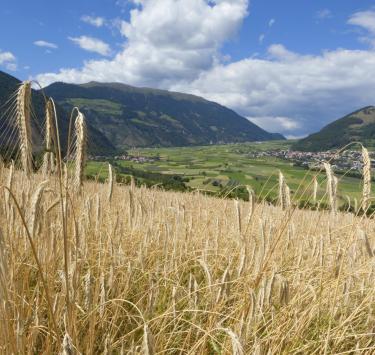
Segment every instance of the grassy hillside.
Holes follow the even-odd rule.
[[[56,83],[45,88],[45,92],[56,99],[62,106],[68,110],[75,106],[79,106],[82,111],[86,114],[88,121],[120,150],[130,147],[165,146],[183,146],[233,142],[260,141],[276,139],[282,139],[282,135],[270,134],[234,112],[220,105],[192,95],[145,88],[137,88],[121,84],[112,83],[104,84],[92,82],[82,85]]]
[[[364,145],[374,147],[375,145],[375,107],[371,106],[368,106],[333,122],[325,127],[320,131],[300,140],[292,147],[294,150],[309,151],[321,151],[343,147],[351,142],[362,142]]]
[[[0,316],[3,321],[0,331],[0,348],[2,353],[66,353],[103,354],[137,353],[236,354],[318,354],[361,353],[374,353],[372,306],[375,300],[372,248],[375,244],[373,219],[363,219],[350,214],[306,211],[293,209],[285,211],[264,203],[257,204],[205,197],[199,194],[186,194],[115,185],[111,201],[108,197],[110,186],[86,182],[80,195],[71,192],[72,180],[68,180],[69,201],[65,219],[61,214],[58,184],[53,176],[47,183],[40,184],[45,178],[36,174],[25,184],[26,179],[22,172],[16,171],[13,177],[12,190],[27,223],[26,228],[11,197],[0,200],[0,293],[2,298]],[[7,184],[10,171],[2,167],[0,171],[0,184]]]

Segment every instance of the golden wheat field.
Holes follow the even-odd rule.
[[[2,322],[0,342],[2,353],[27,354],[73,353],[92,354],[112,354],[131,353],[242,354],[365,353],[374,349],[374,287],[375,273],[372,247],[375,222],[341,213],[298,211],[284,211],[277,207],[210,198],[197,194],[181,194],[131,187],[115,186],[110,202],[108,186],[85,182],[81,195],[69,195],[64,202],[68,214],[62,219],[57,181],[51,178],[46,182],[39,174],[28,180],[23,172],[1,168],[1,186],[10,186],[20,210],[7,190],[1,191],[1,314]],[[64,227],[67,238],[64,246]]]
[[[17,95],[15,120],[19,135],[19,163],[3,161],[0,165],[0,318],[0,354],[172,354],[370,354],[375,352],[375,283],[374,244],[375,223],[372,218],[336,211],[335,200],[337,181],[327,163],[327,189],[332,211],[298,210],[290,199],[288,187],[281,172],[279,178],[280,206],[272,206],[265,202],[256,204],[249,190],[249,202],[208,197],[198,193],[178,193],[116,184],[113,171],[109,165],[109,181],[105,184],[82,181],[85,158],[85,130],[84,117],[78,110],[72,142],[71,164],[63,161],[55,146],[59,146],[53,126],[53,101],[46,102],[46,152],[42,169],[37,172],[32,166],[28,87],[23,83]],[[368,203],[371,179],[367,151],[363,148],[364,166],[363,207]]]

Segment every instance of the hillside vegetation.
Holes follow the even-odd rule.
[[[330,211],[319,210],[316,178],[312,181],[314,189],[310,198],[319,211],[300,210],[290,194],[290,190],[282,171],[278,173],[278,206],[272,206],[263,201],[255,204],[254,192],[248,187],[248,201],[212,198],[198,193],[165,192],[156,188],[135,187],[133,179],[129,185],[118,185],[113,167],[108,164],[108,178],[105,184],[83,180],[86,161],[87,129],[85,116],[77,109],[72,114],[72,134],[69,139],[67,156],[62,155],[54,121],[53,101],[46,101],[45,151],[41,165],[33,161],[30,122],[30,82],[24,82],[18,90],[14,128],[18,131],[20,143],[15,161],[0,162],[0,320],[0,354],[236,354],[328,354],[371,353],[375,352],[374,331],[374,237],[375,221],[366,215],[371,199],[371,174],[369,154],[363,146],[363,188],[362,201],[354,213],[342,213],[337,210],[337,180],[329,163],[324,163]]]
[[[55,83],[43,89],[47,95],[52,97],[69,112],[75,106],[79,106],[89,122],[121,151],[129,147],[172,146],[183,146],[252,141],[261,141],[277,139],[284,139],[282,135],[269,133],[249,121],[228,108],[196,96],[160,90],[144,88],[139,88],[117,83],[102,83],[92,82],[87,84],[79,85],[60,83]]]
[[[352,142],[361,142],[367,146],[375,147],[375,106],[368,106],[333,122],[322,129],[322,130],[296,142],[291,148],[295,150],[306,151],[322,151],[341,148]]]

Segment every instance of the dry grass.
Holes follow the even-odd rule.
[[[2,199],[0,205],[0,222],[2,233],[1,252],[1,316],[4,321],[0,333],[1,353],[56,353],[64,348],[73,348],[82,353],[176,353],[200,354],[215,353],[322,353],[328,336],[327,353],[340,353],[358,348],[359,352],[374,348],[374,266],[371,251],[375,222],[348,214],[296,210],[291,213],[266,204],[255,205],[253,210],[250,203],[210,198],[197,194],[183,194],[123,186],[117,186],[110,202],[108,198],[108,186],[89,182],[84,183],[80,194],[67,195],[68,281],[64,272],[63,218],[56,202],[59,197],[57,181],[53,178],[43,184],[43,175],[35,175],[31,182],[25,184],[24,173],[18,170],[13,173],[12,190],[26,219],[30,215],[29,229],[52,301],[52,316],[49,314],[46,295],[23,221],[13,201]],[[7,184],[9,170],[5,168],[0,178],[2,186]],[[69,288],[71,311],[66,310],[66,283]],[[54,329],[51,317],[58,326]]]
[[[206,354],[366,354],[375,352],[375,288],[374,239],[375,223],[372,218],[336,212],[336,196],[337,180],[327,162],[327,189],[333,213],[328,211],[297,210],[290,201],[290,192],[283,175],[279,174],[279,207],[265,203],[255,204],[254,192],[248,187],[249,202],[207,197],[199,193],[184,194],[136,187],[133,179],[129,187],[116,185],[113,171],[110,165],[108,185],[82,181],[85,161],[86,128],[83,115],[77,111],[74,140],[70,151],[75,160],[72,177],[60,156],[58,134],[55,145],[52,131],[46,142],[47,147],[57,149],[48,158],[51,166],[56,166],[57,175],[51,174],[52,168],[32,175],[20,145],[21,170],[12,162],[0,166],[0,319],[0,354]],[[369,200],[370,171],[364,150],[364,202]],[[312,183],[315,192],[318,185],[315,178]]]

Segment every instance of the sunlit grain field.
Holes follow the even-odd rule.
[[[42,168],[37,170],[31,166],[32,155],[23,141],[28,139],[26,100],[18,95],[17,127],[20,131],[19,162],[6,161],[0,164],[0,309],[0,353],[9,354],[326,354],[365,354],[375,352],[375,295],[374,240],[375,224],[373,218],[337,211],[337,180],[326,162],[327,190],[331,210],[311,211],[298,209],[290,197],[290,191],[283,174],[279,172],[279,202],[276,207],[265,202],[255,203],[255,196],[250,189],[248,202],[206,196],[201,193],[181,193],[117,184],[112,167],[108,166],[108,180],[103,184],[83,180],[86,135],[84,117],[77,109],[71,152],[66,160],[61,159],[59,150],[47,150]],[[368,152],[363,148],[364,176],[362,209],[369,205],[371,186]],[[49,146],[58,145],[52,135],[46,135]],[[54,125],[47,113],[47,131]]]
[[[12,197],[3,189],[1,207],[1,316],[3,320],[0,341],[2,353],[56,353],[62,350],[64,337],[69,346],[79,353],[169,353],[204,354],[211,353],[262,354],[343,353],[352,351],[369,352],[374,346],[374,269],[372,247],[375,222],[348,214],[293,210],[283,211],[278,207],[210,198],[197,194],[183,194],[119,186],[114,187],[112,201],[108,199],[108,186],[85,182],[81,196],[69,194],[66,200],[67,216],[62,219],[57,182],[50,177],[37,204],[32,200],[44,177],[35,174],[29,182],[21,172],[15,171],[12,181],[12,190],[19,206],[18,210]],[[6,186],[9,181],[9,170],[2,168],[1,183]],[[27,233],[31,233],[36,255],[33,253]],[[68,274],[64,272],[64,254],[66,250]],[[66,224],[67,244],[64,248],[64,220]],[[46,281],[44,286],[41,280],[41,273]],[[49,309],[46,290],[51,303]]]
[[[306,200],[311,191],[311,181],[314,176],[318,177],[319,183],[318,196],[322,199],[326,191],[325,180],[326,176],[324,172],[317,175],[317,172],[293,165],[290,161],[271,157],[253,158],[249,156],[251,152],[278,149],[286,150],[291,146],[291,141],[272,141],[259,143],[247,143],[194,147],[151,148],[130,150],[129,155],[153,158],[157,157],[161,160],[141,163],[136,163],[132,161],[120,160],[115,162],[118,167],[132,168],[140,172],[154,172],[170,176],[176,175],[188,179],[185,185],[195,190],[208,191],[217,195],[225,195],[222,190],[229,190],[236,186],[239,187],[248,185],[253,189],[257,196],[263,198],[268,197],[277,199],[278,169],[283,172],[291,190],[292,196],[295,200]],[[352,200],[361,198],[361,179],[356,177],[348,176],[349,171],[344,174],[339,175],[338,197],[340,206],[346,204],[348,197]],[[107,178],[107,161],[89,161],[86,168],[86,175],[93,177]],[[141,178],[136,177],[142,183],[146,183]],[[118,174],[119,178],[123,177],[119,170]]]

